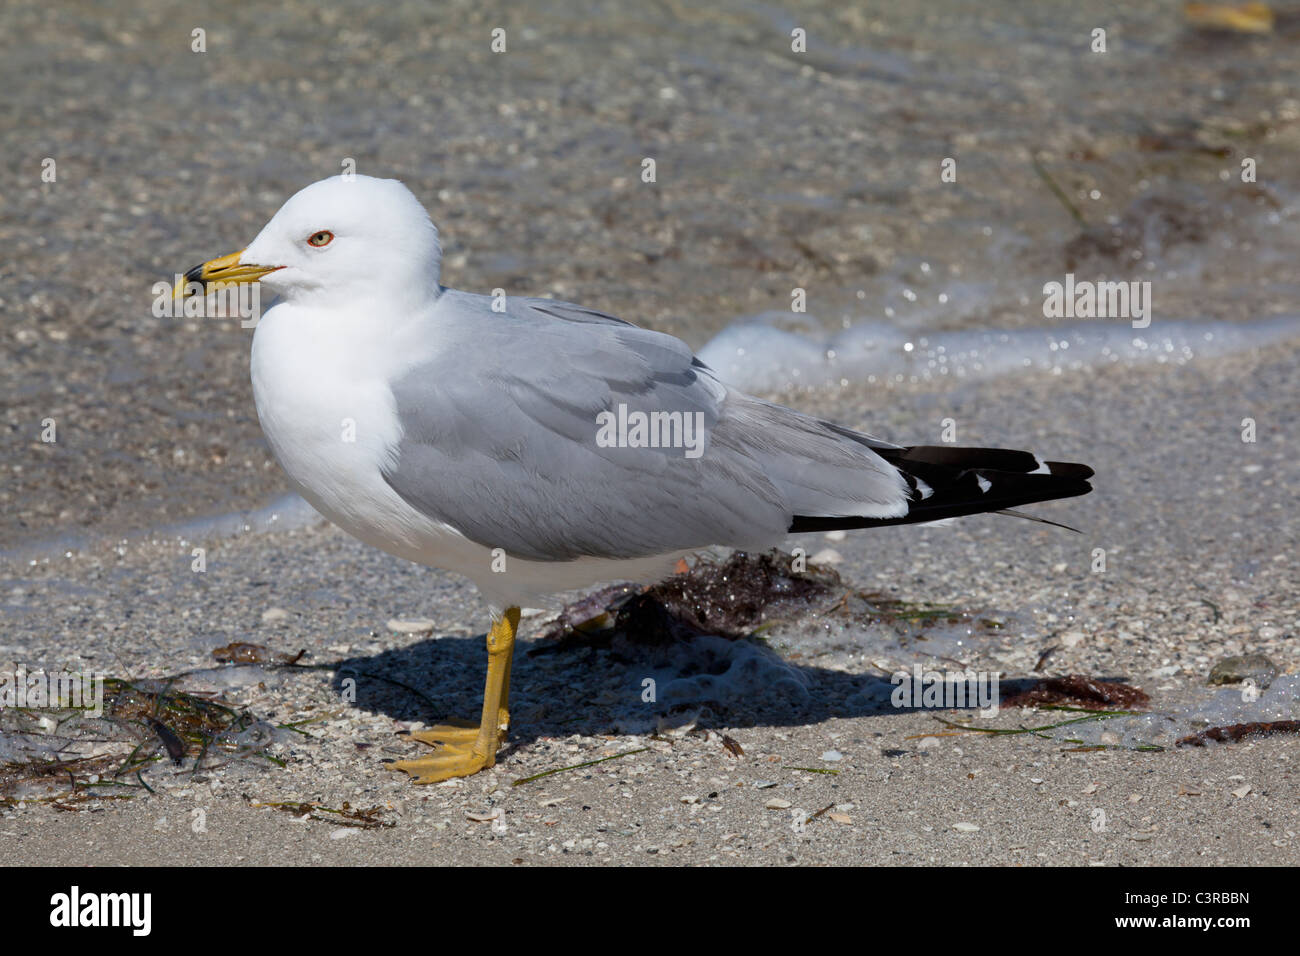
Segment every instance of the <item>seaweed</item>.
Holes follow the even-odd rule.
[[[153,792],[142,776],[152,765],[165,758],[178,767],[193,753],[192,773],[237,760],[255,759],[283,767],[282,760],[267,752],[278,728],[211,693],[181,691],[174,684],[183,674],[157,680],[108,677],[103,680],[103,711],[97,716],[81,708],[53,707],[43,709],[11,708],[0,714],[0,732],[26,754],[26,758],[0,761],[0,806],[25,802],[50,802],[65,810],[91,799],[104,799],[109,788],[119,797],[142,791]],[[298,726],[286,725],[284,729],[305,733]]]
[[[1269,722],[1250,722],[1214,727],[1181,738],[1176,741],[1176,747],[1191,746],[1206,746],[1210,741],[1221,742],[1239,742],[1245,739],[1271,736],[1281,734],[1300,734],[1300,720],[1282,720]]]
[[[1006,708],[1051,705],[1070,705],[1084,710],[1103,711],[1122,709],[1130,711],[1147,708],[1150,698],[1143,690],[1118,682],[1101,680],[1077,674],[1060,677],[1041,679],[1028,688],[1002,701],[1000,706]]]

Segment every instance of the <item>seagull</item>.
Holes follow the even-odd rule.
[[[543,607],[558,593],[610,581],[654,581],[669,575],[683,557],[716,546],[764,551],[794,534],[927,522],[1086,494],[1093,469],[1009,449],[897,445],[731,389],[679,339],[582,306],[550,299],[466,293],[440,285],[440,234],[420,201],[398,181],[346,173],[311,184],[288,199],[245,250],[197,265],[176,284],[178,298],[257,282],[274,297],[255,325],[250,373],[257,413],[270,448],[296,490],[323,515],[362,542],[409,561],[463,575],[474,584],[490,608],[487,676],[480,720],[435,726],[411,735],[433,749],[393,765],[420,783],[433,783],[491,768],[509,723],[509,674],[521,607]]]

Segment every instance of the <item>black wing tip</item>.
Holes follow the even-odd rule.
[[[1048,461],[1044,463],[1053,476],[1083,479],[1089,479],[1095,475],[1095,471],[1091,467],[1081,463]]]
[[[1081,463],[1044,461],[1029,452],[1007,449],[970,448],[949,446],[913,446],[897,450],[877,451],[900,470],[911,491],[907,514],[893,517],[829,516],[795,515],[789,527],[791,533],[854,529],[928,522],[976,514],[1004,512],[1017,506],[1086,495],[1093,490],[1089,481],[1095,470]]]
[[[1055,476],[1044,475],[1049,481],[1039,493],[1024,493],[988,498],[964,498],[920,508],[910,508],[908,513],[901,516],[882,518],[854,516],[793,516],[788,533],[822,532],[836,530],[851,530],[907,524],[917,524],[987,513],[1002,513],[1019,506],[1082,496],[1091,492],[1093,488],[1087,481],[1075,479],[1052,480]],[[1047,524],[1057,523],[1044,520]]]

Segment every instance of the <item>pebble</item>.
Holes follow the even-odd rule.
[[[1279,672],[1278,667],[1267,656],[1260,654],[1248,654],[1225,658],[1217,663],[1211,668],[1207,681],[1210,686],[1240,683],[1251,679],[1262,688],[1267,688]]]
[[[953,829],[959,832],[966,833],[972,833],[980,830],[980,826],[967,822],[958,822],[953,825]]]
[[[425,634],[432,633],[436,626],[436,622],[430,619],[417,618],[408,620],[396,619],[387,620],[386,627],[393,632],[403,634]]]
[[[290,616],[290,612],[283,608],[279,607],[271,607],[263,611],[261,615],[261,621],[265,624],[277,623],[287,620]]]
[[[788,809],[792,807],[791,802],[781,798],[772,798],[767,801],[765,805],[766,809],[779,810]]]

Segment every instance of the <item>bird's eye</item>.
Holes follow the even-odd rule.
[[[334,238],[333,232],[322,230],[314,234],[307,239],[308,244],[314,247],[323,247],[329,244]]]

